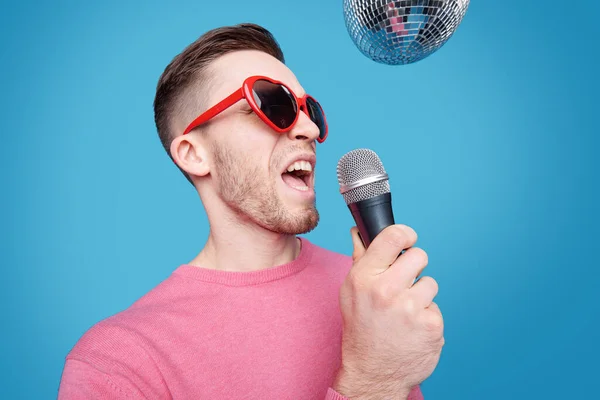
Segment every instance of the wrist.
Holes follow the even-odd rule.
[[[363,374],[353,373],[344,368],[340,368],[332,386],[335,391],[341,395],[351,400],[382,400],[392,398],[406,400],[412,389],[404,387],[399,381],[391,382],[383,380],[366,378]]]

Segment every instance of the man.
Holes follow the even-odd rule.
[[[385,229],[366,251],[353,227],[354,257],[332,253],[296,236],[314,229],[318,222],[313,183],[317,143],[326,140],[327,128],[323,111],[317,101],[308,95],[284,62],[283,54],[271,34],[259,26],[246,24],[216,29],[203,35],[172,61],[159,80],[155,102],[155,115],[159,135],[168,154],[197,190],[210,222],[210,235],[204,247],[194,259],[176,269],[170,277],[124,311],[96,324],[82,337],[67,356],[58,398],[209,399],[422,399],[419,384],[431,374],[438,361],[443,342],[441,313],[432,301],[438,290],[434,280],[427,277],[415,280],[427,263],[426,254],[413,246],[417,238],[413,229],[398,225]]]

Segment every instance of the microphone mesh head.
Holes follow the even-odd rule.
[[[340,158],[337,167],[337,176],[340,187],[352,184],[363,179],[383,174],[387,174],[380,159],[374,151],[367,149],[357,149],[349,152]],[[342,194],[347,205],[383,194],[390,193],[389,181],[386,179],[381,181],[369,183],[350,190]]]

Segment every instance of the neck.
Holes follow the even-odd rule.
[[[281,234],[267,230],[248,220],[243,220],[231,210],[219,210],[219,214],[207,212],[210,225],[210,234],[204,247],[199,253],[188,265],[228,271],[256,271],[291,262],[297,258],[301,245],[299,239],[294,235]]]

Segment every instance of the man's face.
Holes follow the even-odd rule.
[[[280,134],[269,127],[253,112],[246,101],[242,100],[212,120],[206,128],[212,162],[210,174],[219,198],[241,218],[274,232],[285,234],[296,234],[305,233],[315,228],[319,219],[315,204],[314,175],[316,140],[320,130],[303,112],[290,132]],[[283,64],[268,54],[256,51],[244,51],[227,54],[215,61],[210,69],[215,79],[208,97],[208,107],[212,106],[239,88],[247,77],[254,75],[266,76],[285,83],[299,98],[305,93],[292,72]],[[287,170],[296,168],[291,173]]]

